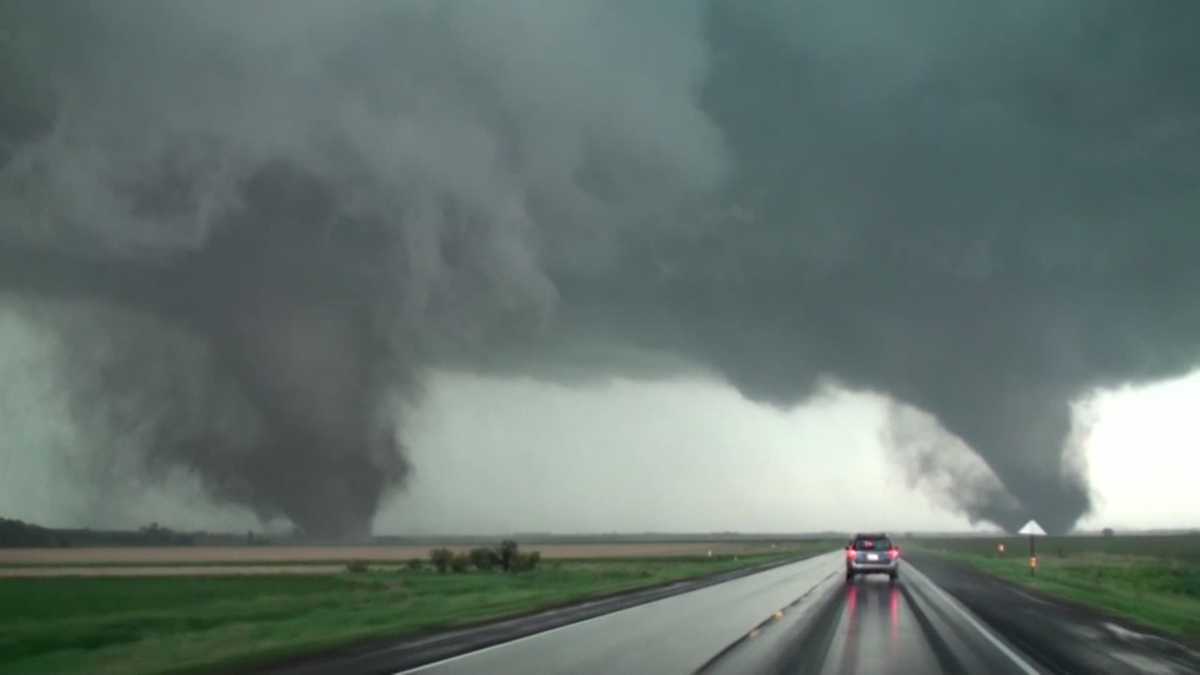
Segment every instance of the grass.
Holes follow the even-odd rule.
[[[803,548],[765,555],[696,558],[546,561],[535,571],[518,574],[485,573],[451,574],[396,569],[332,575],[292,575],[97,578],[71,577],[0,580],[0,672],[43,673],[120,673],[201,672],[259,663],[375,638],[398,637],[483,621],[593,597],[828,550],[831,544],[813,542]]]
[[[1038,539],[1038,574],[1030,576],[1028,561],[1028,541],[1019,539],[947,540],[920,540],[910,543],[910,547],[918,548],[970,564],[980,570],[1018,584],[1135,621],[1194,643],[1200,643],[1200,537],[1188,535],[1153,537],[1061,537]],[[1005,541],[1007,550],[1004,557],[997,556],[996,543]]]
[[[1107,537],[1099,536],[1061,536],[1037,538],[1037,551],[1044,557],[1070,557],[1082,554],[1104,554],[1116,556],[1150,557],[1184,561],[1200,564],[1200,534],[1178,534],[1174,535],[1127,535]],[[972,536],[974,537],[916,538],[910,543],[925,548],[988,556],[994,556],[997,544],[1004,543],[1008,552],[1019,557],[1028,554],[1028,538],[1016,536]]]

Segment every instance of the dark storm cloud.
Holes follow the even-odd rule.
[[[361,537],[386,491],[401,485],[409,467],[398,445],[398,402],[417,393],[422,367],[539,335],[556,303],[556,290],[538,263],[540,227],[551,221],[581,236],[673,200],[696,185],[711,185],[720,170],[718,133],[694,103],[692,91],[703,75],[698,7],[644,16],[596,5],[288,2],[270,3],[9,3],[1,7],[4,109],[0,121],[0,275],[5,289],[56,303],[69,317],[40,318],[68,344],[64,364],[76,418],[99,456],[96,484],[123,453],[136,453],[151,477],[176,464],[195,471],[213,495],[251,507],[265,518],[283,514],[311,535]],[[629,185],[610,166],[637,166],[656,179]],[[575,180],[603,188],[630,193],[606,199],[585,192]],[[650,43],[661,57],[652,70],[643,66]],[[623,43],[627,54],[615,60],[608,53]]]
[[[1200,17],[1190,5],[996,3],[987,7],[929,3],[783,3],[749,12],[732,3],[718,3],[708,23],[714,66],[702,95],[705,108],[722,129],[736,165],[728,198],[738,218],[666,239],[654,231],[630,242],[619,273],[560,282],[566,307],[583,307],[584,322],[667,349],[679,345],[722,372],[751,398],[790,404],[825,376],[885,393],[926,410],[980,454],[1018,501],[983,500],[964,482],[957,497],[968,514],[1012,527],[1033,514],[1054,530],[1067,529],[1090,503],[1083,477],[1059,461],[1070,424],[1069,402],[1095,386],[1180,373],[1199,361],[1200,217],[1200,52],[1185,26]]]
[[[1049,529],[1066,529],[1089,507],[1087,485],[1063,457],[1071,401],[1095,386],[1174,374],[1198,363],[1200,211],[1198,56],[1188,29],[1200,15],[1189,5],[887,3],[483,3],[289,4],[6,4],[0,124],[0,236],[5,287],[30,295],[95,299],[89,325],[114,346],[104,357],[71,359],[87,415],[110,441],[137,426],[146,457],[196,469],[214,493],[322,535],[359,534],[383,497],[408,471],[396,442],[395,397],[416,394],[421,371],[431,365],[570,377],[706,367],[753,399],[780,405],[799,403],[825,378],[889,395],[929,413],[978,453],[1005,488],[980,494],[971,480],[938,483],[968,515],[1010,526],[1033,514]],[[916,469],[946,470],[924,424],[898,426],[891,437]],[[186,392],[159,385],[164,373],[194,372]],[[187,358],[173,358],[144,345],[178,344]],[[86,357],[91,339],[78,333],[67,338]],[[131,333],[129,311],[150,316]]]

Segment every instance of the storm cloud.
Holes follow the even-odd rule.
[[[283,515],[315,537],[361,537],[388,491],[402,486],[410,467],[400,446],[402,402],[419,397],[421,377],[433,367],[540,376],[571,382],[615,374],[651,377],[688,370],[712,372],[764,405],[795,406],[828,383],[880,393],[924,413],[893,415],[897,456],[933,486],[970,517],[1013,527],[1035,513],[1049,530],[1066,530],[1089,508],[1089,489],[1066,451],[1072,401],[1096,387],[1166,377],[1200,363],[1199,171],[1200,51],[1187,29],[1200,15],[1191,5],[1015,2],[976,8],[940,3],[484,3],[27,3],[0,8],[0,283],[21,313],[63,342],[59,369],[71,390],[74,421],[92,432],[97,458],[133,452],[152,480],[157,466],[187,467],[219,498],[248,506],[265,518]],[[957,480],[964,445],[979,458],[967,480]]]

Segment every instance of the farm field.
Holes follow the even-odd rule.
[[[373,546],[199,546],[56,548],[0,548],[0,577],[16,577],[70,575],[148,575],[330,573],[341,571],[349,561],[363,561],[376,566],[399,566],[412,559],[425,559],[433,546],[403,545]],[[693,557],[712,556],[745,556],[780,551],[798,545],[793,541],[765,542],[717,542],[556,544],[532,545],[546,559],[601,559]],[[444,547],[456,552],[465,552],[476,545],[449,544]]]

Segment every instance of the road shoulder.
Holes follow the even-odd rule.
[[[991,628],[1036,661],[1040,667],[1050,672],[1095,672],[1118,673],[1128,672],[1191,673],[1200,672],[1200,653],[1163,635],[1119,617],[1040,593],[988,574],[962,563],[931,554],[910,552],[907,557],[936,584],[977,615]]]

